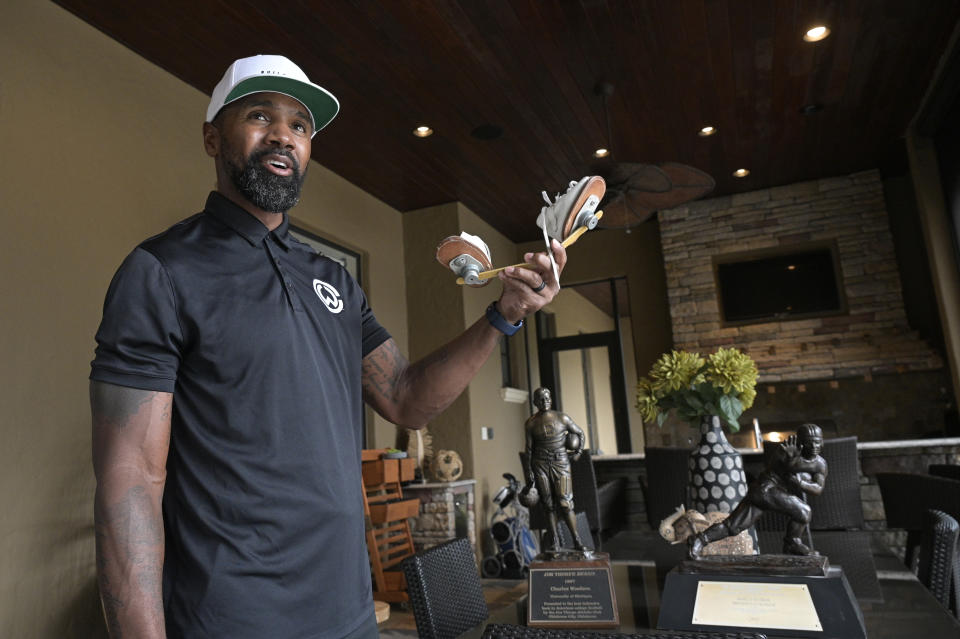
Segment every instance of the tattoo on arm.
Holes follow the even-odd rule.
[[[375,405],[394,402],[403,372],[409,365],[393,340],[389,339],[370,353],[363,359],[362,372],[362,386],[365,397]]]
[[[164,535],[161,503],[166,474],[166,460],[169,447],[173,397],[171,393],[148,391],[95,382],[89,387],[93,422],[93,460],[97,483],[94,508],[98,579],[103,607],[111,637],[131,636],[146,637],[163,636],[162,576],[164,553]]]
[[[110,504],[97,504],[96,531],[98,575],[103,606],[112,637],[126,636],[120,615],[130,605],[131,593],[124,588],[122,583],[116,583],[110,578],[128,571],[132,573],[135,584],[141,593],[152,595],[151,600],[153,609],[146,612],[153,617],[162,620],[162,576],[164,535],[161,520],[153,514],[159,512],[160,506],[143,486],[134,486],[117,502]]]
[[[126,427],[130,419],[136,415],[144,405],[152,402],[159,393],[131,388],[109,385],[101,383],[92,383],[90,387],[90,397],[91,407],[94,418],[108,425],[122,429]],[[169,403],[164,409],[169,412]]]

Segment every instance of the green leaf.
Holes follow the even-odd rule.
[[[690,407],[690,408],[699,412],[704,408],[704,404],[698,396],[696,391],[689,390],[683,392],[683,397],[686,402]]]
[[[668,411],[662,411],[658,413],[657,418],[658,427],[662,427],[668,416]]]
[[[731,432],[737,432],[739,429],[739,424],[737,420],[742,411],[742,404],[735,398],[729,395],[721,395],[719,403],[721,416],[731,429]]]
[[[744,409],[742,401],[735,395],[731,395],[731,400],[734,406],[735,415],[738,419],[741,414],[742,414]]]
[[[735,408],[732,402],[732,398],[728,395],[724,395],[719,398],[719,404],[720,410],[724,417],[729,421],[730,418],[736,419],[737,415],[735,415]]]
[[[697,393],[705,404],[716,404],[720,396],[719,390],[709,382],[703,382],[696,385],[696,391]]]

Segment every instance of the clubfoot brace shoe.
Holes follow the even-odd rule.
[[[467,286],[478,287],[488,284],[490,280],[479,280],[476,274],[491,269],[492,263],[489,249],[482,239],[477,236],[462,232],[460,236],[450,236],[441,241],[437,248],[436,259],[445,267],[449,268],[462,278]]]
[[[600,176],[587,176],[577,181],[571,181],[567,190],[563,195],[558,194],[552,203],[544,190],[543,196],[547,206],[543,207],[536,221],[537,226],[545,230],[548,236],[562,242],[578,227],[583,226],[593,230],[598,220],[594,214],[605,193],[605,181]]]

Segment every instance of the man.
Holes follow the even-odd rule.
[[[371,311],[360,288],[339,265],[312,252],[289,235],[286,211],[297,203],[310,156],[312,135],[334,117],[340,105],[290,61],[280,56],[257,56],[235,61],[214,90],[203,128],[204,150],[214,159],[217,181],[204,210],[137,246],[118,270],[108,291],[91,376],[98,579],[109,630],[114,637],[220,637],[295,638],[376,636],[362,506],[360,464],[362,399],[393,424],[421,428],[459,395],[504,335],[516,331],[525,316],[548,303],[560,288],[545,254],[526,254],[531,270],[509,268],[501,277],[502,295],[480,319],[452,342],[416,364],[408,363]],[[567,257],[558,242],[552,245],[561,267]]]
[[[783,513],[790,518],[784,539],[783,552],[787,554],[804,555],[814,555],[818,553],[802,542],[802,533],[811,520],[811,510],[806,501],[806,494],[817,495],[822,494],[827,474],[827,463],[820,454],[823,442],[822,431],[817,425],[808,423],[800,426],[796,434],[789,437],[778,448],[777,453],[759,477],[749,488],[746,496],[726,519],[689,538],[689,554],[691,558],[698,558],[705,544],[738,534],[753,525],[767,509]]]
[[[539,495],[539,500],[546,512],[553,537],[553,552],[560,552],[558,529],[558,509],[572,533],[575,548],[582,552],[585,548],[576,525],[576,518],[574,510],[572,482],[568,449],[572,450],[574,459],[578,458],[583,448],[584,433],[567,414],[551,410],[551,395],[549,390],[541,387],[535,390],[533,400],[539,411],[527,419],[525,426],[526,452],[530,467],[527,476],[528,485],[535,484]],[[572,446],[568,446],[568,438],[573,440]]]

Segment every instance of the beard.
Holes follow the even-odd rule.
[[[222,144],[227,172],[232,183],[245,198],[262,211],[284,213],[298,204],[306,170],[301,172],[299,162],[290,152],[284,149],[266,149],[252,152],[243,166],[229,158],[235,157],[229,144],[224,140]],[[291,161],[292,174],[288,176],[280,176],[269,171],[262,163],[262,158],[270,154],[282,155]]]

